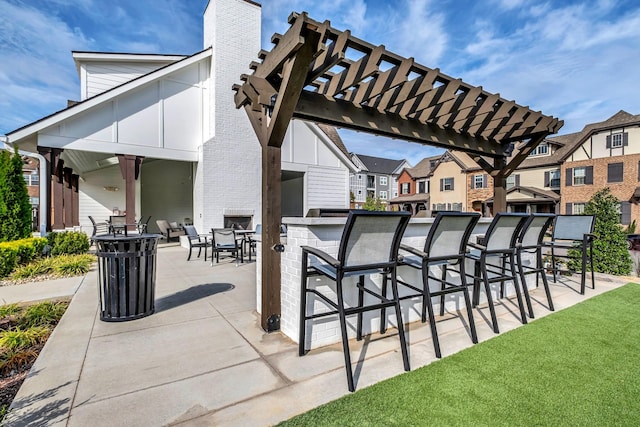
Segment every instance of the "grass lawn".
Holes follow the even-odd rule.
[[[422,425],[445,426],[453,425],[522,426],[538,425],[607,426],[640,426],[640,284],[629,284],[543,318],[424,367],[363,389],[287,421],[281,425],[343,426],[352,425]]]

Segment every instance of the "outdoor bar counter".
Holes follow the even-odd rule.
[[[301,276],[302,246],[316,247],[336,257],[345,222],[347,217],[315,217],[311,218],[285,217],[282,222],[288,227],[286,239],[282,239],[285,249],[281,259],[281,331],[294,341],[298,342],[299,314]],[[314,320],[308,339],[307,348],[315,348],[340,342],[340,330],[337,316],[328,316]],[[422,250],[434,218],[413,218],[408,225],[401,242]],[[402,311],[405,323],[419,321],[422,305],[419,297],[402,301]],[[379,331],[380,312],[376,310],[364,314],[363,334]],[[357,295],[355,284],[357,276],[344,279],[345,299],[349,304],[356,305]],[[398,277],[411,283],[422,284],[419,271],[402,266],[398,271]],[[460,294],[452,294],[446,296],[445,307],[449,310],[454,311],[464,309],[464,300]],[[261,248],[259,244],[257,255],[257,311],[261,310]],[[476,237],[485,233],[493,218],[480,218],[471,237],[471,241],[476,241]],[[309,309],[315,304],[315,313],[325,309],[326,305],[309,293],[307,304]],[[335,290],[335,282],[319,276],[309,278],[319,285]],[[349,316],[349,337],[355,337],[355,328],[356,316]],[[388,326],[396,326],[396,320],[393,310],[387,310]],[[364,280],[371,280],[380,288],[382,280],[380,275],[372,275]],[[529,288],[535,285],[535,275],[528,275]],[[473,273],[473,262],[467,262],[467,273]],[[507,295],[513,294],[513,287],[509,283]],[[487,301],[482,291],[480,304]],[[499,284],[492,284],[492,289],[498,289]],[[457,273],[451,276],[455,281]],[[402,296],[403,286],[399,287]]]

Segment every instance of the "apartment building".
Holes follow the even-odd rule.
[[[398,178],[403,169],[412,167],[407,160],[396,160],[352,153],[351,158],[353,162],[360,170],[350,174],[351,207],[357,209],[362,207],[368,197],[373,198],[379,198],[385,205],[391,199],[398,196]]]
[[[390,200],[390,203],[394,209],[408,211],[415,215],[428,215],[430,209],[429,200],[430,186],[429,175],[434,166],[438,163],[441,155],[424,158],[414,168],[405,168],[398,177],[397,182],[397,196]]]
[[[632,115],[622,110],[605,121],[586,125],[581,132],[568,135],[564,138],[571,138],[574,142],[571,149],[564,154],[560,170],[561,182],[560,189],[562,208],[562,213],[571,214],[579,214],[583,212],[585,205],[595,193],[607,187],[620,202],[620,224],[629,225],[633,220],[640,221],[640,115]]]

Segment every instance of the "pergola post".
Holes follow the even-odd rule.
[[[140,171],[140,167],[144,157],[131,155],[116,154],[119,164],[122,176],[125,181],[125,202],[126,222],[128,230],[133,230],[136,219],[135,200],[136,202],[136,192],[135,181],[138,179]]]
[[[506,163],[506,159],[502,158],[495,158],[495,169],[499,171],[498,173],[494,178],[494,186],[493,209],[493,215],[499,212],[506,212],[506,177],[501,171],[504,167]]]
[[[261,313],[261,327],[268,332],[278,330],[280,326],[281,301],[280,294],[281,270],[280,239],[281,211],[281,148],[277,146],[263,146],[262,151],[262,263],[262,290]]]

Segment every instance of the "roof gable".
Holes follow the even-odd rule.
[[[397,160],[378,157],[371,156],[360,154],[355,154],[360,161],[365,167],[369,172],[390,175],[394,173],[407,160]]]

